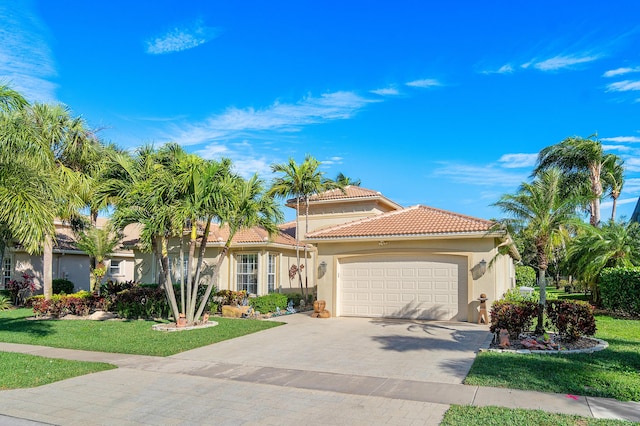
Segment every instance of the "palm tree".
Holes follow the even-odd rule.
[[[552,167],[557,167],[564,173],[573,177],[584,175],[588,176],[590,198],[589,203],[590,223],[594,226],[600,226],[600,201],[603,194],[602,173],[605,162],[614,161],[611,157],[617,157],[612,154],[604,154],[601,142],[594,136],[585,138],[575,136],[566,138],[558,144],[546,147],[538,154],[538,163],[533,174],[537,174]],[[576,185],[568,185],[570,189]]]
[[[616,212],[617,200],[621,193],[624,183],[624,161],[618,156],[611,155],[607,157],[605,163],[603,164],[602,177],[607,195],[611,197],[613,201],[612,208],[611,220],[614,221]]]
[[[340,172],[336,177],[335,182],[341,186],[343,186],[342,187],[351,185],[352,186],[360,186],[361,184],[361,180],[359,179],[352,179]]]
[[[96,265],[90,264],[91,280],[90,289],[94,292],[99,291],[102,279],[106,273],[106,268],[103,261],[112,254],[119,245],[121,236],[113,233],[107,228],[90,227],[89,229],[81,232],[78,237],[76,245],[78,249],[84,252],[96,261]]]
[[[523,183],[517,193],[503,195],[499,201],[494,204],[509,216],[501,222],[522,232],[526,239],[533,241],[539,274],[540,296],[536,333],[540,334],[544,333],[543,314],[546,301],[546,272],[554,249],[567,241],[570,229],[581,224],[576,215],[577,200],[561,196],[564,183],[562,172],[556,168],[549,168],[544,171],[540,171],[532,183]]]
[[[323,177],[324,173],[319,170],[320,162],[308,154],[299,166],[292,157],[285,163],[272,165],[272,171],[275,173],[281,173],[282,176],[275,178],[269,191],[270,195],[283,198],[294,197],[296,202],[296,230],[295,234],[296,238],[297,273],[302,294],[304,292],[301,271],[299,247],[300,236],[299,227],[300,206],[301,200],[305,205],[305,236],[308,232],[309,202],[309,197],[329,189],[338,188],[343,188],[339,184]],[[304,267],[305,271],[306,292],[305,299],[308,299],[307,253],[308,247],[305,243],[304,250],[305,263]]]
[[[571,242],[568,248],[568,256],[567,263],[572,274],[586,282],[592,289],[592,297],[595,303],[599,302],[599,293],[597,285],[597,281],[602,270],[608,267],[630,267],[640,265],[640,225],[635,222],[628,222],[624,224],[618,224],[613,221],[609,221],[600,228],[591,228],[587,229]]]

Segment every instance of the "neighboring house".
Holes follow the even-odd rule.
[[[514,248],[509,255],[498,255],[499,246],[509,246],[509,235],[491,230],[492,222],[425,206],[403,207],[375,191],[349,185],[343,190],[333,190],[311,197],[309,201],[308,234],[304,237],[306,222],[304,202],[300,212],[300,232],[303,243],[308,244],[308,289],[326,302],[333,316],[393,317],[476,321],[480,294],[486,294],[490,301],[501,298],[506,291],[515,285],[515,271],[512,258],[520,257]],[[298,276],[290,277],[289,271],[296,263],[295,222],[280,226],[280,232],[271,240],[263,229],[255,228],[238,233],[232,241],[231,249],[220,270],[216,285],[218,289],[245,290],[252,294],[263,295],[272,292],[299,292]],[[136,280],[155,283],[159,276],[158,263],[152,255],[136,252]],[[215,264],[228,232],[213,225],[204,258],[209,268]],[[178,282],[185,270],[184,255],[187,249],[175,241],[169,252],[173,280]],[[304,265],[303,246],[299,246],[302,266]],[[295,207],[295,202],[291,199],[286,206]]]
[[[69,225],[60,221],[55,221],[56,235],[53,250],[53,268],[52,275],[53,279],[61,278],[69,280],[74,283],[74,291],[90,290],[90,269],[89,256],[76,248],[74,233]],[[6,249],[2,270],[2,280],[0,288],[4,287],[11,279],[21,280],[23,274],[28,274],[33,276],[40,289],[42,289],[43,279],[43,255],[30,255],[19,246]],[[134,255],[131,249],[119,248],[105,263],[108,269],[104,281],[111,279],[117,281],[133,280],[134,274]],[[125,229],[126,238],[137,238],[137,226],[130,226]],[[106,226],[106,219],[98,218],[98,227]]]

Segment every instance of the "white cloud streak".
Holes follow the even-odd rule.
[[[640,178],[629,178],[625,180],[625,181],[623,189],[625,193],[640,193]]]
[[[441,162],[439,168],[434,169],[432,174],[435,176],[448,178],[455,182],[472,185],[492,187],[516,187],[526,180],[530,171],[524,172],[508,172],[501,168],[499,168],[492,164],[484,166],[480,166],[463,164],[458,164],[450,162]]]
[[[607,85],[607,91],[610,92],[614,91],[617,92],[636,91],[640,90],[640,81],[627,80],[623,80],[623,81],[611,83]]]
[[[438,87],[443,85],[437,80],[435,79],[418,79],[420,80],[416,80],[405,83],[406,85],[410,87],[421,88],[425,88]]]
[[[633,148],[623,145],[613,145],[603,144],[602,146],[603,150],[608,151],[616,151],[625,152],[633,150],[631,149]]]
[[[541,71],[553,71],[567,68],[571,68],[577,65],[588,63],[600,59],[600,56],[596,55],[589,55],[585,56],[581,55],[559,55],[542,61],[536,62],[533,61],[533,67]],[[528,67],[530,63],[523,64],[524,68]]]
[[[623,68],[618,68],[613,70],[609,70],[604,73],[603,76],[608,78],[626,74],[631,73],[640,72],[640,67],[621,67]]]
[[[267,108],[261,109],[248,108],[242,109],[233,107],[200,123],[190,124],[180,128],[176,126],[169,138],[183,145],[191,145],[220,140],[244,137],[248,134],[255,135],[262,132],[296,132],[301,130],[303,126],[351,118],[369,104],[380,101],[365,98],[353,92],[342,91],[324,94],[318,97],[308,96],[295,103],[283,103],[277,102]]]
[[[10,85],[30,101],[49,102],[55,101],[55,93],[57,86],[50,79],[57,75],[55,64],[51,51],[48,45],[48,30],[37,15],[29,8],[30,2],[20,2],[0,2],[0,66],[1,83]]]
[[[216,37],[219,32],[216,28],[203,25],[202,21],[198,21],[188,27],[180,28],[175,28],[159,36],[157,36],[146,41],[146,52],[150,54],[164,54],[182,51],[197,47],[210,41]]]
[[[509,168],[522,168],[526,167],[529,168],[535,165],[537,160],[538,154],[515,153],[513,154],[505,154],[498,160],[501,164],[502,167]]]
[[[619,137],[602,138],[599,140],[603,141],[619,143],[633,143],[640,142],[640,137],[634,136],[617,136]]]
[[[387,87],[389,88],[384,88],[372,90],[369,92],[375,94],[382,96],[392,96],[399,95],[399,92],[397,88],[393,87]]]

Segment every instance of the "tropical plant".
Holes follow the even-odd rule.
[[[272,197],[264,196],[263,182],[255,176],[247,181],[233,174],[230,160],[215,161],[204,160],[192,154],[187,154],[176,144],[168,144],[157,150],[150,146],[139,149],[133,157],[123,153],[115,154],[112,158],[119,168],[112,168],[114,177],[107,181],[106,185],[116,206],[112,221],[121,229],[129,223],[138,223],[142,225],[140,242],[142,250],[154,253],[155,257],[160,260],[162,284],[167,296],[173,316],[177,319],[180,313],[184,313],[188,323],[196,322],[208,305],[209,296],[215,285],[219,269],[228,254],[232,240],[238,231],[260,225],[271,234],[277,232],[277,222],[283,218]],[[172,284],[169,263],[168,239],[173,238],[188,238],[187,279],[182,282],[177,298]],[[204,255],[212,220],[216,221],[220,227],[228,227],[229,233],[215,265],[204,275]],[[200,291],[200,286],[204,286],[204,292]]]
[[[352,179],[340,172],[336,177],[335,182],[342,187],[351,185],[352,186],[360,186],[361,184],[361,179]]]
[[[621,224],[610,221],[600,228],[588,228],[583,230],[571,243],[568,248],[568,257],[567,262],[570,271],[573,275],[587,283],[592,290],[592,297],[595,303],[600,302],[598,287],[598,279],[603,269],[609,267],[630,267],[640,265],[640,225],[634,221]]]
[[[309,198],[313,195],[331,189],[342,188],[342,185],[329,179],[324,178],[324,173],[319,170],[320,162],[312,156],[307,155],[302,163],[298,165],[292,157],[286,163],[278,164],[274,164],[271,166],[273,173],[279,173],[282,175],[275,178],[269,191],[270,195],[283,198],[294,197],[296,205],[296,261],[297,271],[301,292],[304,292],[308,299],[308,280],[307,255],[308,245],[304,244],[304,251],[305,263],[303,268],[300,261],[300,228],[299,224],[300,208],[301,201],[305,204],[305,236],[308,231],[309,209]],[[305,283],[306,293],[303,287],[303,282],[301,272],[302,268],[305,270]]]
[[[12,305],[10,300],[9,297],[2,295],[0,295],[0,311],[2,311],[10,309]]]
[[[96,264],[90,264],[91,280],[89,289],[93,292],[99,292],[100,287],[103,278],[106,273],[106,269],[104,262],[116,249],[120,245],[121,235],[112,232],[107,228],[90,227],[89,229],[81,231],[76,242],[76,247],[80,250],[84,252],[96,261]]]
[[[611,220],[615,222],[615,217],[617,204],[617,200],[621,193],[624,183],[624,162],[619,156],[609,155],[604,162],[602,172],[602,179],[604,183],[604,189],[606,193],[612,200],[612,209]]]
[[[585,138],[575,136],[566,138],[558,144],[549,146],[540,151],[537,165],[533,173],[538,174],[552,167],[557,167],[568,176],[565,177],[573,183],[564,187],[565,197],[568,190],[576,190],[584,195],[586,190],[590,195],[588,200],[591,226],[600,226],[600,203],[603,192],[603,168],[605,164],[619,162],[614,154],[605,154],[601,143],[593,136]]]
[[[499,222],[519,230],[528,235],[535,245],[537,266],[539,275],[540,295],[536,333],[540,334],[544,333],[543,317],[546,300],[546,272],[549,265],[549,260],[554,248],[566,242],[570,235],[569,230],[578,226],[582,223],[576,216],[576,206],[580,199],[563,197],[561,190],[564,184],[561,171],[556,168],[550,168],[539,173],[532,183],[523,183],[517,193],[503,195],[499,201],[494,204],[509,216]]]
[[[531,266],[518,265],[515,270],[516,286],[526,286],[531,287],[535,286],[536,282],[536,274],[534,268],[530,267]]]

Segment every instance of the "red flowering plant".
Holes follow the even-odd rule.
[[[27,298],[29,298],[35,292],[39,289],[39,285],[35,283],[34,276],[24,273],[22,276],[23,280],[11,280],[7,283],[6,288],[8,290],[13,304],[17,306],[23,306]]]

